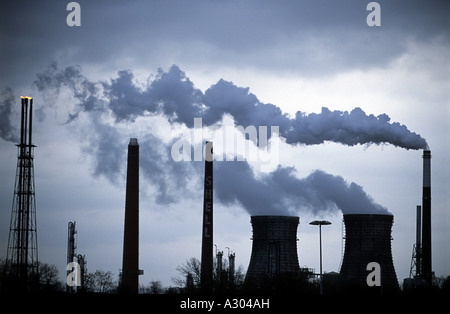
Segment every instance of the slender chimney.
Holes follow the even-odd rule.
[[[131,138],[128,147],[127,179],[126,186],[125,216],[124,231],[123,259],[122,270],[122,284],[121,289],[123,293],[138,294],[138,276],[141,272],[138,266],[138,253],[139,241],[138,237],[139,229],[139,146],[136,138]]]
[[[423,150],[423,187],[422,210],[422,255],[421,253],[422,261],[422,271],[423,277],[430,286],[432,283],[432,259],[431,236],[431,154],[430,150]]]
[[[205,168],[204,191],[203,214],[202,243],[201,268],[201,287],[204,293],[212,293],[213,287],[213,142],[207,141],[205,145]]]
[[[421,244],[422,238],[421,231],[422,225],[421,227],[422,215],[422,210],[420,205],[417,205],[416,210],[417,211],[416,216],[416,277],[420,277],[422,273],[421,266]]]

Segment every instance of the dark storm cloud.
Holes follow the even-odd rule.
[[[55,59],[72,64],[93,64],[107,68],[126,59],[134,67],[151,64],[151,60],[158,60],[159,65],[166,65],[160,60],[167,60],[171,63],[188,64],[200,67],[211,64],[217,67],[240,66],[262,70],[315,77],[354,69],[383,67],[406,51],[406,40],[428,41],[440,35],[447,45],[450,41],[447,30],[450,26],[447,14],[449,7],[448,1],[379,1],[382,12],[382,26],[378,28],[368,27],[365,21],[368,13],[365,1],[307,1],[79,1],[81,8],[81,27],[69,27],[66,23],[66,3],[58,1],[2,1],[0,12],[1,82],[6,86],[11,86],[11,82],[17,83]]]

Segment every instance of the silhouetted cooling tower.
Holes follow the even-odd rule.
[[[380,265],[381,279],[381,288],[383,292],[396,292],[399,288],[393,263],[391,248],[391,230],[393,222],[393,215],[363,214],[349,214],[344,215],[345,231],[345,247],[344,256],[340,272],[343,279],[347,286],[360,289],[368,287],[366,279],[371,272],[367,270],[367,265],[372,262],[376,262]]]
[[[138,267],[139,227],[139,146],[136,138],[131,138],[128,147],[127,181],[126,186],[125,216],[124,231],[123,257],[122,272],[122,292],[136,294],[138,293],[138,276],[141,272]]]
[[[294,278],[298,275],[300,271],[297,252],[297,229],[299,222],[299,217],[289,216],[252,216],[251,221],[253,232],[253,241],[251,257],[245,280],[247,287],[257,288],[263,286],[268,283],[281,280],[284,278]]]

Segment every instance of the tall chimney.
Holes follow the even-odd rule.
[[[201,288],[204,293],[212,293],[213,287],[213,142],[207,141],[205,144],[205,168],[204,191],[203,214],[202,241],[201,270]]]
[[[125,216],[124,231],[123,257],[122,272],[122,282],[121,289],[123,293],[138,294],[138,276],[140,273],[138,265],[138,253],[139,241],[138,237],[139,229],[139,146],[136,138],[131,138],[128,147],[127,179],[126,186]]]
[[[430,150],[423,150],[423,187],[422,210],[422,255],[421,253],[422,261],[422,270],[423,278],[430,286],[432,283],[432,259],[431,236],[431,154]]]
[[[416,210],[416,277],[420,277],[422,273],[421,266],[422,261],[421,260],[421,245],[422,237],[421,233],[422,229],[422,210],[420,205],[417,205]]]

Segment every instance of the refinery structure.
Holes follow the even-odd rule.
[[[392,258],[392,229],[395,228],[394,216],[389,214],[343,214],[343,221],[345,228],[344,239],[345,243],[341,266],[334,285],[343,291],[362,292],[381,294],[399,293],[400,287]],[[297,243],[300,233],[298,229],[301,216],[253,215],[250,219],[252,230],[252,245],[251,256],[242,289],[248,292],[262,291],[267,292],[280,291],[301,292],[307,283],[317,282],[317,278],[323,279],[322,269],[319,274],[313,269],[301,268],[299,262],[302,252],[298,253]],[[22,97],[21,129],[14,195],[7,252],[7,260],[11,275],[17,278],[17,284],[30,291],[37,283],[32,280],[38,275],[38,250],[33,160],[35,146],[32,142],[32,125],[33,99],[29,97]],[[139,290],[139,275],[144,274],[139,265],[139,146],[137,138],[130,138],[128,148],[124,219],[122,266],[120,273],[119,293],[137,294]],[[204,146],[206,151],[205,157],[204,176],[203,207],[199,205],[198,210],[203,212],[201,234],[201,260],[200,283],[197,293],[212,294],[216,292],[215,273],[221,274],[223,252],[216,252],[214,257],[213,181],[213,142],[207,141]],[[431,286],[433,273],[431,255],[431,151],[423,150],[423,186],[422,205],[417,207],[416,242],[413,249],[411,278],[405,280],[404,286],[411,287],[422,285]],[[68,285],[66,291],[73,293],[82,290],[84,279],[86,260],[85,255],[77,254],[76,237],[76,221],[68,223],[67,263],[79,266],[81,280],[75,287]],[[372,262],[380,266],[377,283],[373,285],[368,284],[369,266]],[[235,253],[228,255],[230,277],[234,276]],[[186,287],[192,287],[192,278],[186,277]],[[67,276],[71,273],[72,269],[67,269]]]
[[[35,187],[34,172],[34,150],[35,146],[32,141],[33,103],[33,98],[26,96],[21,98],[20,144],[17,144],[18,150],[18,154],[13,202],[12,208],[6,260],[12,276],[19,289],[32,289],[37,285],[38,267],[38,245],[36,215]]]

